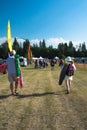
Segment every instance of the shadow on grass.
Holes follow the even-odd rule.
[[[59,92],[49,92],[39,93],[27,94],[17,95],[18,98],[22,98],[33,97],[38,97],[50,95],[61,95],[63,91]]]
[[[50,95],[62,95],[64,91],[60,91],[56,92],[51,92],[37,93],[28,94],[24,94],[20,95],[22,94],[14,95],[10,94],[4,95],[0,95],[0,100],[2,100],[11,96],[17,96],[17,98],[21,98],[34,97],[38,97]]]
[[[6,95],[0,95],[0,100],[7,98],[12,95],[10,94]]]
[[[37,68],[33,67],[31,68],[23,68],[26,70],[34,70],[37,71],[35,70],[44,71],[49,71],[49,69],[47,68]]]

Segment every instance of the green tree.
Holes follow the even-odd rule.
[[[46,48],[46,44],[44,39],[41,43],[41,40],[39,43],[39,47],[42,48]]]
[[[78,50],[81,52],[82,50],[82,46],[80,42]]]
[[[26,39],[26,40],[23,44],[23,56],[27,58],[28,58],[28,47],[30,43],[28,39]]]
[[[75,47],[74,49],[73,44],[71,40],[69,43],[68,52],[70,56],[74,56],[74,55]]]
[[[44,39],[43,38],[42,44],[42,48],[46,48],[46,44]]]
[[[19,44],[16,38],[15,37],[13,44],[13,49],[17,52],[15,53],[19,53]]]
[[[8,56],[8,45],[7,40],[5,43],[1,44],[0,49],[0,58],[6,59]]]
[[[40,40],[39,45],[40,49],[42,46],[42,42]]]
[[[82,44],[82,51],[85,52],[86,52],[86,46],[84,41]]]

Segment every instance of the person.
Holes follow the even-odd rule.
[[[54,66],[55,64],[53,59],[52,58],[50,62],[51,68],[52,71],[54,68]]]
[[[8,79],[10,83],[10,87],[11,93],[12,95],[17,94],[18,94],[17,90],[18,92],[18,81],[16,73],[15,57],[14,56],[16,53],[14,49],[13,51],[11,51],[9,56],[6,60],[6,66],[8,75]],[[14,82],[15,84],[15,89],[14,86]]]
[[[35,69],[38,68],[38,60],[36,58],[35,63]]]
[[[64,81],[65,79],[66,89],[66,93],[69,94],[70,92],[71,82],[73,79],[74,72],[76,69],[76,67],[71,57],[69,56],[65,58],[65,64],[67,64],[67,68],[65,77]],[[71,66],[71,70],[70,68]]]
[[[60,58],[59,65],[61,68],[62,69],[64,65],[64,61],[65,60],[61,59]]]

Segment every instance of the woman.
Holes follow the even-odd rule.
[[[75,65],[74,65],[73,61],[69,55],[66,59],[65,57],[65,62],[68,66],[66,72],[65,79],[66,89],[66,93],[69,94],[70,92],[71,82],[73,79],[74,72],[76,69]]]

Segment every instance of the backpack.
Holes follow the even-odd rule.
[[[66,73],[67,76],[71,76],[74,75],[74,68],[72,64],[69,64],[67,68]]]

